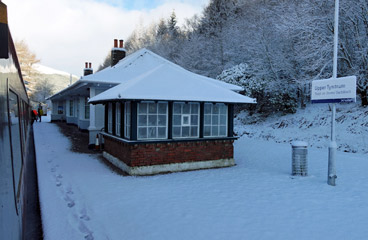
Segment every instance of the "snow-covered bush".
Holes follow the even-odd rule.
[[[256,112],[267,113],[276,112],[295,113],[297,106],[297,98],[293,86],[281,84],[273,80],[268,80],[263,77],[256,76],[247,63],[242,63],[224,71],[216,78],[219,80],[240,86],[244,88],[244,95],[257,99],[257,105],[249,105],[245,108],[251,112]]]

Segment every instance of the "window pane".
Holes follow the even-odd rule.
[[[167,103],[158,103],[158,113],[161,114],[166,114],[167,110]]]
[[[166,126],[166,115],[158,115],[158,126]]]
[[[181,127],[173,127],[173,134],[172,132],[173,136],[174,137],[180,137],[181,133]]]
[[[166,138],[166,127],[158,127],[158,138]]]
[[[214,104],[213,107],[213,112],[211,113],[215,114],[218,114],[219,112],[219,105],[218,104]]]
[[[189,137],[189,128],[191,127],[182,127],[182,137]]]
[[[147,116],[145,115],[138,115],[138,126],[147,126]]]
[[[142,139],[147,138],[147,128],[145,127],[139,127],[138,130],[138,138]]]
[[[148,138],[157,138],[156,131],[156,127],[148,127]]]
[[[204,106],[204,114],[210,114],[211,112],[212,104],[206,103]]]
[[[226,114],[227,112],[227,106],[225,104],[221,104],[220,107],[220,113],[222,114]]]
[[[190,104],[184,104],[183,107],[183,114],[189,114],[190,112]]]
[[[197,137],[198,135],[198,127],[191,127],[191,132],[190,136],[193,137]]]
[[[191,113],[194,114],[198,114],[199,106],[199,104],[191,104]]]
[[[226,136],[226,126],[221,126],[220,129],[220,135],[222,136]]]
[[[220,125],[226,125],[226,115],[220,115]]]
[[[183,104],[179,103],[174,103],[173,106],[173,113],[176,114],[181,114],[181,105]]]
[[[138,104],[139,108],[139,113],[147,113],[147,103],[140,103]]]
[[[188,114],[184,114],[186,115],[182,115],[182,125],[185,126],[183,125],[187,126],[185,125],[190,125],[190,115]]]
[[[177,125],[180,126],[181,124],[181,115],[174,115],[173,118],[173,125]]]
[[[209,126],[205,126],[204,129],[204,136],[210,136],[211,134],[211,127]]]
[[[206,125],[210,125],[211,123],[211,115],[205,115],[204,118],[204,124]]]
[[[212,136],[218,136],[218,126],[212,126]]]
[[[191,125],[197,126],[198,124],[198,118],[199,120],[198,115],[192,115],[191,118]]]
[[[149,115],[148,118],[148,126],[157,126],[157,115]]]
[[[157,104],[155,103],[149,103],[149,113],[157,113]]]
[[[212,125],[218,125],[219,123],[218,119],[218,115],[213,115],[212,118]]]

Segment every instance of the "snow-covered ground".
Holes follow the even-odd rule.
[[[278,115],[264,119],[254,116],[250,116],[245,112],[239,114],[235,119],[235,131],[240,136],[246,135],[251,138],[268,140],[280,143],[289,143],[295,140],[299,140],[308,142],[310,146],[318,148],[327,148],[330,142],[331,130],[331,112],[328,104],[317,104],[313,105],[308,105],[306,109],[299,109],[296,114],[282,116]],[[347,104],[336,104],[336,139],[339,151],[357,153],[368,153],[368,108],[363,108],[357,103],[351,103]]]
[[[45,122],[34,124],[41,207],[45,239],[192,239],[368,239],[368,176],[366,172],[368,168],[367,149],[353,153],[337,151],[337,187],[327,186],[327,150],[323,148],[325,140],[317,135],[324,134],[329,135],[328,123],[320,127],[296,128],[291,119],[297,115],[277,119],[288,123],[288,128],[271,128],[267,126],[272,123],[272,119],[258,125],[236,127],[245,133],[234,145],[236,166],[229,168],[195,171],[143,177],[122,176],[115,173],[102,163],[97,155],[80,154],[69,151],[70,141],[60,133],[56,125]],[[291,177],[291,149],[289,139],[309,140],[321,140],[308,149],[309,177]],[[314,117],[305,115],[306,121]],[[310,129],[314,133],[305,133]],[[318,110],[309,109],[314,113]],[[267,141],[267,134],[271,135]]]

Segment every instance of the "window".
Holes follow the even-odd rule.
[[[117,136],[121,136],[121,132],[120,128],[121,124],[121,105],[120,103],[116,103],[115,120],[115,126],[116,134]]]
[[[107,107],[108,107],[108,130],[107,128],[108,133],[112,134],[112,128],[113,118],[112,120],[113,115],[112,112],[113,114],[112,109],[112,103],[108,103]]]
[[[17,195],[17,199],[19,202],[19,196],[18,194],[20,191],[19,187],[21,186],[22,176],[21,174],[23,165],[22,152],[23,154],[22,145],[21,130],[20,125],[19,102],[18,96],[13,92],[9,90],[9,111],[10,121],[11,139],[12,159],[15,191]]]
[[[63,106],[63,102],[58,102],[57,113],[59,114],[63,114],[64,113]]]
[[[142,102],[138,104],[138,122],[137,127],[138,125],[138,139],[167,139],[167,126],[168,120],[167,122],[168,112],[168,102],[157,102],[159,103],[152,102]]]
[[[88,97],[86,97],[85,99],[84,110],[85,108],[84,114],[85,112],[85,119],[89,119],[90,117],[90,106],[88,102]]]
[[[74,114],[74,104],[73,100],[70,100],[69,103],[69,116],[71,116],[71,118]]]
[[[223,104],[217,104],[205,103],[204,106],[204,131],[203,133],[204,137],[214,137],[227,136],[227,109],[228,111],[227,105]]]
[[[125,102],[124,113],[124,128],[125,126],[124,133],[124,137],[128,139],[130,139],[131,125],[131,102]]]
[[[199,103],[179,103],[175,102],[173,105],[173,133],[172,131],[173,138],[184,138],[195,137],[193,138],[199,137]]]

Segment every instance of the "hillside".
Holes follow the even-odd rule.
[[[251,138],[262,139],[279,143],[287,143],[296,140],[307,141],[310,147],[327,148],[330,140],[331,130],[331,113],[328,104],[316,104],[314,105],[307,105],[306,109],[298,109],[296,114],[282,115],[278,114],[265,119],[257,115],[250,116],[245,112],[238,114],[235,119],[235,132],[240,136],[246,135]],[[368,108],[361,107],[359,103],[352,103],[348,104],[336,104],[336,139],[339,151],[358,153],[368,153]]]
[[[69,85],[70,83],[70,75],[69,73],[58,70],[39,64],[34,64],[33,66],[34,68],[39,74],[36,81],[39,81],[46,80],[51,84],[54,86],[53,92],[55,93],[63,89]],[[72,82],[78,81],[79,77],[75,75],[72,75]]]

